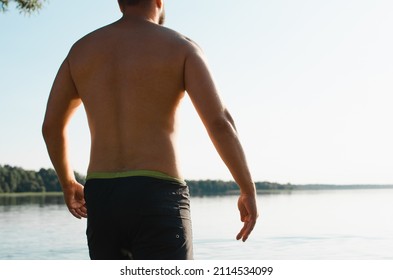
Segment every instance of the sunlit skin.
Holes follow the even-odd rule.
[[[119,4],[123,15],[121,19],[89,34],[75,43],[59,70],[50,94],[43,126],[43,132],[49,154],[62,186],[66,203],[70,212],[77,218],[87,217],[82,185],[76,182],[68,156],[67,133],[66,129],[73,114],[83,102],[87,116],[91,137],[91,148],[88,172],[116,172],[134,170],[150,170],[159,171],[177,178],[182,178],[180,171],[175,141],[177,129],[176,124],[176,113],[183,95],[188,94],[216,149],[240,188],[241,194],[237,202],[243,226],[236,238],[246,241],[255,225],[258,216],[255,187],[246,160],[232,117],[222,102],[211,75],[202,51],[193,41],[174,31],[162,26],[164,15],[164,4],[162,0],[152,0],[144,5],[130,6]]]

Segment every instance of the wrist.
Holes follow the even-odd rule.
[[[69,189],[70,188],[77,183],[76,179],[74,178],[68,178],[70,179],[61,180],[60,183],[63,190],[65,189]]]
[[[256,194],[256,191],[255,184],[253,183],[245,187],[240,187],[240,194],[243,196],[254,196],[255,198]]]

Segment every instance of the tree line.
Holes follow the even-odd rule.
[[[25,170],[25,169],[8,165],[0,166],[0,193],[13,193],[34,192],[38,193],[51,192],[61,192],[62,190],[55,171],[54,169],[46,169],[42,168],[38,171]],[[238,192],[239,189],[236,183],[232,181],[210,180],[186,180],[192,196],[224,195]],[[285,190],[292,189],[292,185],[285,185],[267,182],[257,182],[256,185],[257,190],[264,191]],[[75,171],[75,179],[83,185],[85,181],[85,177]]]
[[[33,192],[58,192],[62,191],[60,184],[57,178],[56,172],[52,169],[47,169],[41,168],[38,172],[24,169],[19,167],[15,167],[7,165],[1,166],[0,164],[0,193],[10,193]],[[77,181],[81,183],[85,182],[84,181],[84,176],[80,175],[81,174],[75,172],[75,176]]]
[[[239,188],[237,184],[233,181],[211,180],[187,180],[187,184],[189,187],[191,195],[196,196],[222,195],[233,194],[239,193]],[[285,185],[276,183],[268,182],[255,182],[255,184],[257,191],[275,191],[292,190],[294,185],[287,184]]]

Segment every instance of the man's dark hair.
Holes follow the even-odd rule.
[[[119,0],[120,3],[126,5],[137,5],[144,2],[146,2],[149,0]]]

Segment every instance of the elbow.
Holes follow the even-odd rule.
[[[211,133],[216,134],[237,134],[237,133],[234,121],[230,114],[226,109],[220,116],[213,120],[212,120],[210,125],[209,125]]]
[[[53,122],[47,121],[49,120],[44,120],[41,130],[43,138],[44,138],[45,142],[47,142],[52,138],[62,132],[58,129],[58,126],[54,125]]]
[[[50,137],[52,130],[52,128],[50,124],[46,121],[44,121],[42,125],[42,130],[41,128],[42,135],[44,139],[45,142],[47,142]]]
[[[230,124],[235,131],[237,131],[234,120],[233,119],[231,115],[227,109],[225,109],[224,112],[225,118],[228,123],[230,123]]]
[[[234,129],[232,125],[228,120],[224,119],[216,119],[211,123],[210,128],[211,131],[217,133],[227,133],[233,131]]]
[[[46,120],[44,120],[44,121],[41,128],[41,132],[44,139],[47,138],[50,131],[50,126]]]

